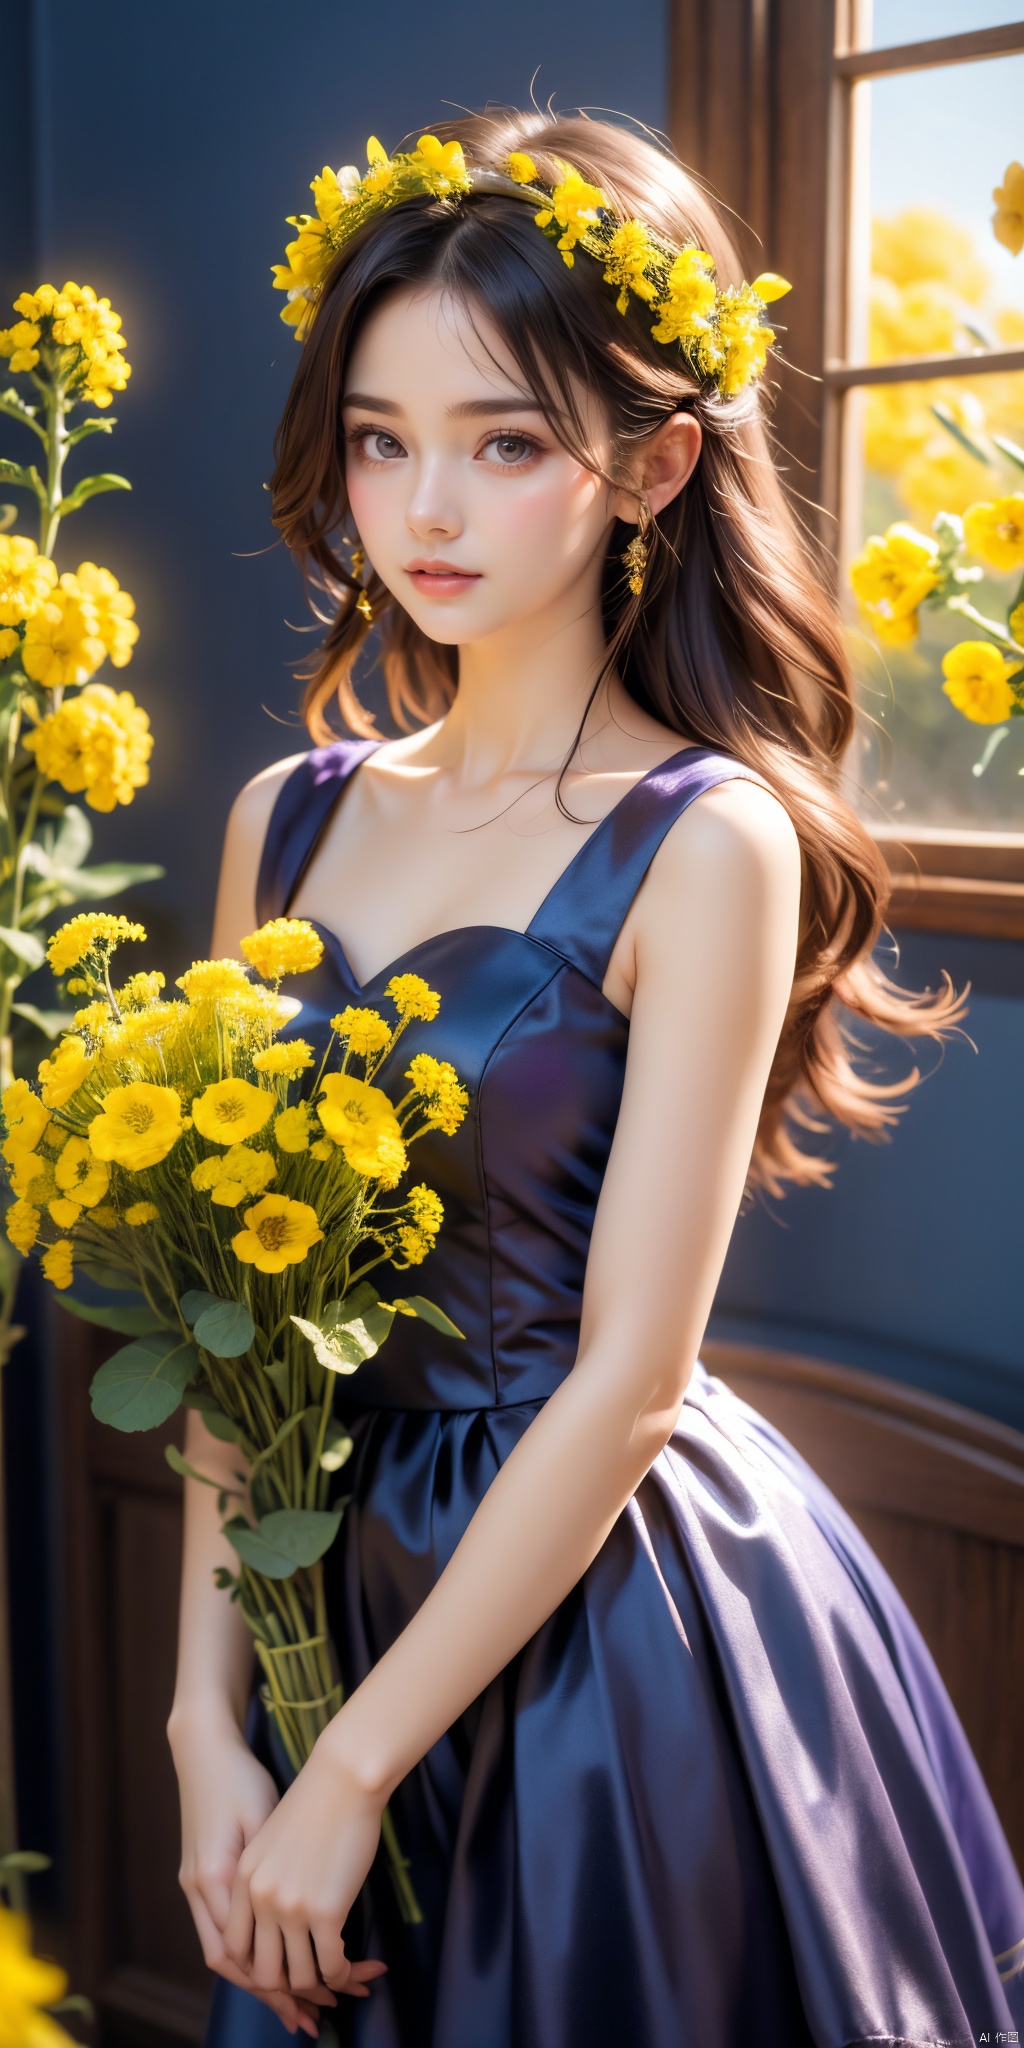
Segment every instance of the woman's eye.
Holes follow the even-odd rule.
[[[402,457],[405,451],[397,437],[383,430],[363,430],[353,437],[358,441],[363,456],[370,461],[391,461]]]
[[[500,465],[510,467],[518,465],[536,452],[537,444],[528,436],[512,432],[496,435],[486,445],[485,453],[492,453]]]

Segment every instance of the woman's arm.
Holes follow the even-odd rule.
[[[589,1251],[578,1358],[573,1369],[542,1408],[491,1483],[453,1556],[416,1615],[335,1717],[298,1780],[239,1861],[225,1938],[229,1954],[268,1986],[284,1981],[309,1996],[320,1972],[329,1984],[342,1963],[337,1934],[373,1856],[382,1806],[395,1786],[533,1634],[577,1583],[673,1430],[699,1348],[744,1185],[763,1096],[792,988],[798,929],[800,862],[796,835],[780,804],[755,785],[734,783],[703,796],[669,832],[636,902],[636,981],[624,1094]]]
[[[184,1484],[184,1528],[177,1677],[167,1733],[179,1782],[182,1814],[181,1882],[194,1917],[208,1966],[235,1983],[257,1989],[226,1953],[223,1936],[238,1859],[278,1802],[277,1785],[248,1749],[243,1732],[253,1672],[253,1637],[240,1610],[214,1582],[219,1565],[234,1572],[238,1561],[223,1535],[216,1488],[186,1477]],[[240,937],[256,923],[253,882],[274,796],[292,763],[287,761],[247,786],[233,806],[226,837],[211,950],[214,956],[237,955]],[[236,1447],[213,1438],[194,1411],[187,1418],[185,1456],[189,1464],[225,1489],[234,1488],[241,1457]],[[285,1986],[263,1993],[290,2031],[300,2027],[316,2039],[317,2027],[311,2003],[296,1999]],[[315,2003],[336,2002],[319,1986]]]

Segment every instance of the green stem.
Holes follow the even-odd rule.
[[[63,467],[67,452],[66,413],[65,391],[60,382],[46,384],[44,391],[46,422],[47,461],[46,501],[41,510],[39,552],[44,555],[52,557],[61,517]]]
[[[966,597],[955,597],[947,600],[947,609],[965,618],[985,632],[993,640],[1013,653],[1019,661],[1024,661],[1024,653],[1007,629],[979,613]]]

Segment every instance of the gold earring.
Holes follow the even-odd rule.
[[[648,536],[652,518],[646,499],[641,499],[637,533],[630,541],[621,558],[627,573],[629,589],[633,595],[638,597],[642,594],[650,549]]]
[[[361,547],[353,547],[351,554],[350,573],[358,580],[362,575],[366,565],[366,557]],[[356,600],[356,608],[369,624],[373,622],[373,613],[371,600],[366,590],[362,588]]]

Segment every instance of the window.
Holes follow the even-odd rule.
[[[849,570],[871,536],[904,522],[930,537],[934,518],[1024,491],[1024,473],[1004,445],[1024,446],[1024,249],[1015,255],[1012,222],[993,230],[993,190],[1024,153],[1024,22],[996,0],[873,0],[753,0],[715,10],[676,0],[673,24],[673,139],[680,154],[758,231],[765,261],[795,282],[779,402],[780,439],[795,455],[792,483],[829,516],[864,720],[849,759],[851,796],[885,850],[896,875],[893,921],[1024,937],[1024,717],[979,724],[964,716],[944,689],[952,646],[979,639],[1001,654],[971,612],[1002,626],[1022,587],[1022,567],[1001,568],[971,552],[955,558],[978,577],[952,589],[960,610],[922,603],[917,637],[881,642],[849,589]]]

